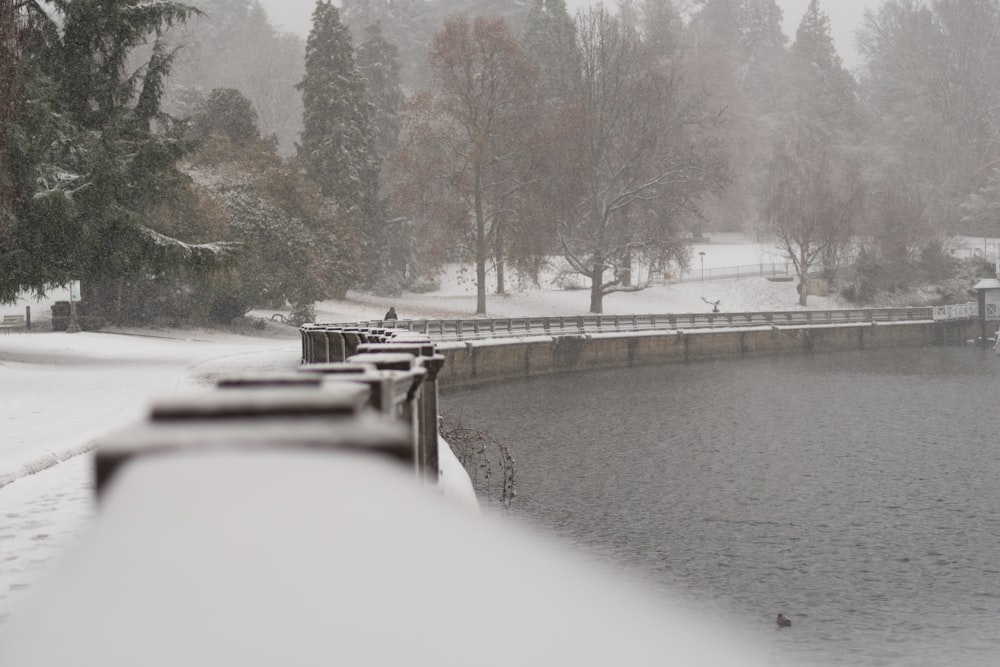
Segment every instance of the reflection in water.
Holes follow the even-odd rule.
[[[1000,650],[1000,418],[1000,359],[986,350],[967,348],[856,352],[664,366],[546,378],[445,395],[442,409],[510,444],[517,462],[518,496],[514,510],[629,571],[706,604],[723,607],[749,629],[775,643],[776,664],[996,665]],[[779,611],[791,617],[794,627],[777,632],[774,619]]]

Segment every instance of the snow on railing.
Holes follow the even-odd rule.
[[[665,331],[700,328],[791,326],[910,321],[925,321],[939,318],[932,314],[932,307],[789,311],[770,311],[727,313],[652,314],[640,315],[592,315],[564,317],[497,318],[430,320],[401,320],[389,323],[380,320],[346,323],[318,323],[310,326],[333,326],[341,329],[354,327],[367,328],[389,327],[408,330],[441,341],[537,336]]]
[[[933,320],[973,319],[978,318],[979,314],[977,302],[968,302],[961,304],[952,304],[933,307]]]

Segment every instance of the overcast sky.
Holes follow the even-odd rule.
[[[836,41],[838,50],[848,67],[854,67],[859,62],[854,43],[854,35],[861,22],[865,8],[875,9],[883,0],[821,0],[821,7],[830,17],[833,34]],[[275,24],[289,31],[305,36],[309,33],[312,9],[315,5],[315,0],[261,0]],[[777,0],[784,12],[784,29],[790,40],[794,38],[796,29],[809,0]],[[588,2],[588,0],[566,0],[572,11]],[[606,6],[617,6],[614,0],[605,1]]]

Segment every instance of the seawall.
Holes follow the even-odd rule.
[[[979,334],[978,322],[967,320],[935,321],[740,328],[719,330],[655,331],[632,333],[574,335],[437,343],[437,350],[447,359],[439,376],[439,387],[445,390],[560,373],[675,363],[687,363],[713,359],[850,350],[961,344]]]

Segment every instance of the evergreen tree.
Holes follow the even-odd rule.
[[[365,80],[368,98],[374,106],[374,116],[373,120],[376,147],[379,157],[383,159],[394,152],[398,143],[402,124],[401,111],[405,98],[401,86],[401,67],[398,49],[383,36],[380,23],[376,23],[368,27],[365,41],[358,46],[356,53],[356,59],[359,72]]]
[[[804,122],[814,124],[830,135],[855,130],[858,117],[855,81],[844,68],[833,41],[828,16],[819,8],[819,0],[811,0],[799,25],[791,51],[792,81],[794,93],[793,100],[793,113],[802,113]]]
[[[821,267],[828,279],[833,279],[861,215],[860,203],[867,194],[857,157],[858,109],[854,80],[844,68],[833,44],[828,17],[820,9],[818,0],[811,0],[802,18],[789,56],[791,92],[788,106],[781,117],[781,135],[775,140],[773,156],[769,163],[769,178],[762,197],[761,213],[786,255],[794,264],[799,277],[800,305],[806,304],[809,270]]]
[[[192,129],[196,138],[203,141],[211,137],[223,137],[231,143],[238,146],[248,145],[261,141],[257,114],[249,100],[239,90],[228,88],[218,88],[211,91],[205,100],[199,104],[191,120]]]
[[[11,181],[6,148],[8,127],[19,112],[23,98],[18,72],[22,37],[22,14],[16,6],[14,0],[0,0],[0,236],[7,232],[13,224],[14,190]]]
[[[365,82],[356,66],[350,31],[341,21],[337,7],[329,0],[318,0],[313,16],[313,26],[306,45],[305,77],[298,85],[303,94],[303,130],[298,148],[299,158],[309,176],[319,187],[324,196],[331,198],[355,223],[362,241],[362,255],[369,270],[364,282],[371,285],[389,270],[382,208],[378,201],[379,158],[376,146],[374,119],[375,107],[367,98]]]
[[[400,74],[402,87],[411,92],[426,88],[430,80],[430,74],[427,64],[428,47],[437,28],[431,20],[430,8],[426,0],[341,0],[341,19],[356,35],[361,35],[367,27],[378,23],[385,38],[398,49],[401,66]]]
[[[138,286],[174,268],[180,260],[214,253],[212,248],[190,248],[150,229],[145,214],[159,202],[170,197],[181,179],[174,165],[185,149],[179,130],[158,108],[172,57],[155,37],[163,28],[194,15],[194,8],[174,2],[145,3],[138,0],[79,0],[51,4],[52,17],[39,12],[31,17],[22,53],[21,70],[27,102],[11,127],[10,153],[15,187],[19,193],[13,229],[0,240],[0,300],[12,300],[22,290],[40,291],[79,278],[91,308],[120,320],[129,317],[129,309],[141,292]],[[131,51],[154,36],[152,52],[144,66],[134,73],[126,64]]]
[[[538,80],[542,91],[549,99],[564,100],[573,88],[575,80],[579,78],[579,56],[576,45],[576,28],[567,11],[565,0],[534,0],[527,17],[524,31],[520,41],[523,51],[532,61],[538,69]]]
[[[654,56],[660,58],[669,58],[675,55],[678,49],[683,21],[672,0],[646,0],[643,30],[647,47]]]
[[[707,51],[725,56],[735,60],[741,39],[741,31],[737,9],[737,0],[697,0],[697,8],[692,17],[691,30],[695,51]]]

